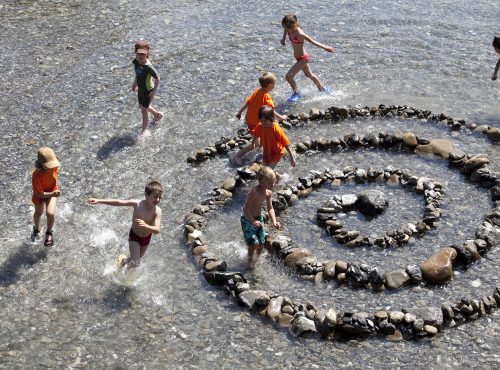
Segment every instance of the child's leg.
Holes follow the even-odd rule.
[[[141,255],[141,247],[137,241],[135,241],[129,240],[129,245],[130,257],[128,262],[127,265],[128,268],[133,268],[137,267],[140,263]]]
[[[144,132],[147,130],[148,126],[148,122],[149,118],[148,113],[148,108],[143,107],[145,106],[140,105],[140,107],[142,115],[142,132]]]
[[[253,151],[255,149],[253,145],[254,144],[249,144],[249,145],[239,150],[234,157],[235,162],[240,165],[242,164],[241,158],[246,154],[249,152]]]
[[[146,249],[147,251],[148,245],[143,245],[145,246],[140,246],[140,256],[141,258],[144,256]]]
[[[33,217],[34,225],[35,229],[39,231],[40,229],[40,223],[41,217],[43,213],[44,209],[44,203],[42,202],[43,203],[39,204],[34,203],[35,210],[34,211]]]
[[[248,245],[248,263],[252,263],[254,253],[258,247],[257,243],[252,245]],[[262,250],[261,251],[262,253]]]
[[[313,81],[319,90],[320,91],[326,90],[325,89],[318,77],[314,74],[312,72],[310,68],[308,63],[306,63],[305,66],[303,66],[302,70],[306,77],[307,77]]]
[[[148,108],[148,110],[152,115],[153,113],[154,121],[156,122],[162,119],[163,117],[163,113],[156,110],[154,108],[151,104]]]
[[[297,93],[298,93],[297,85],[294,79],[295,75],[307,65],[307,61],[303,60],[299,60],[293,65],[287,73],[286,76],[286,80],[290,85],[293,91]]]
[[[57,197],[53,197],[48,200],[46,208],[47,226],[47,231],[51,232],[55,222],[55,216],[57,200]]]

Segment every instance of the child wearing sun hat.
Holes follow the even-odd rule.
[[[35,167],[32,173],[32,199],[35,209],[33,217],[34,223],[31,238],[33,242],[40,238],[40,221],[45,207],[47,222],[44,245],[48,247],[54,245],[53,230],[52,231],[55,221],[55,214],[57,199],[61,193],[57,185],[58,170],[60,163],[56,155],[52,149],[48,147],[43,147],[38,149],[37,156],[35,163]]]

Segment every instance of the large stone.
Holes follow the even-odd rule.
[[[283,327],[289,327],[290,325],[293,320],[293,316],[287,313],[282,313],[278,316],[277,320],[280,326]]]
[[[324,278],[326,279],[330,279],[335,277],[335,269],[336,261],[326,261],[328,262],[324,263],[323,268]]]
[[[433,154],[442,158],[447,159],[450,154],[454,152],[454,146],[452,141],[445,139],[433,139],[426,145],[419,145],[416,147],[417,153],[426,154]]]
[[[306,249],[299,249],[289,254],[285,259],[285,264],[289,267],[296,267],[298,261],[305,257],[307,257],[312,256],[312,252]]]
[[[249,290],[243,292],[238,295],[239,299],[242,304],[249,308],[262,307],[266,306],[270,302],[270,298],[266,292],[261,290]]]
[[[410,277],[406,272],[404,269],[399,269],[386,273],[385,278],[385,284],[387,288],[392,289],[397,289],[409,283],[410,281]]]
[[[311,320],[304,316],[295,316],[290,326],[290,332],[296,336],[301,336],[310,333],[315,333],[317,332],[314,321]]]
[[[431,325],[437,328],[441,328],[443,321],[443,313],[441,308],[435,307],[423,307],[417,308],[406,309],[403,311],[407,314],[413,315],[417,318],[423,320],[425,325]]]
[[[430,257],[419,266],[421,270],[424,278],[428,281],[434,283],[441,283],[446,281],[450,279],[453,275],[453,262],[457,256],[457,252],[452,248],[444,248],[438,252],[434,255]]]
[[[236,184],[236,180],[233,178],[229,178],[225,180],[222,185],[222,188],[228,191],[232,191],[235,188]]]
[[[380,214],[387,208],[389,202],[385,194],[381,191],[373,189],[369,189],[362,192],[358,195],[358,199],[356,205],[361,213],[373,216]]]
[[[485,133],[488,137],[490,139],[493,141],[500,141],[500,128],[492,127],[485,132]]]
[[[354,207],[358,199],[356,195],[354,194],[346,194],[341,196],[341,200],[342,206],[347,208]]]

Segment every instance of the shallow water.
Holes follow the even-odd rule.
[[[6,83],[0,85],[1,199],[0,306],[3,315],[0,327],[0,368],[61,367],[103,367],[150,368],[173,367],[228,368],[246,364],[249,368],[326,367],[498,367],[500,339],[499,313],[444,332],[431,341],[392,343],[376,338],[365,341],[330,342],[292,338],[287,332],[234,305],[224,294],[206,283],[185,248],[181,232],[182,216],[234,171],[224,157],[193,167],[184,162],[188,155],[223,136],[231,136],[243,124],[233,117],[265,69],[281,77],[272,95],[281,110],[292,112],[343,105],[404,104],[500,127],[500,84],[489,80],[497,57],[490,44],[494,33],[499,33],[498,5],[488,1],[406,1],[355,3],[342,1],[332,4],[318,1],[269,3],[259,0],[242,2],[186,1],[180,3],[116,1],[104,2],[53,1],[8,1],[0,4],[0,44],[3,48],[0,59]],[[348,165],[383,168],[391,164],[439,180],[444,186],[443,218],[435,230],[398,250],[349,249],[328,240],[312,220],[317,206],[336,190],[323,189],[281,217],[287,233],[302,243],[309,243],[317,257],[361,260],[388,269],[408,261],[419,262],[442,246],[470,238],[491,203],[485,190],[464,182],[462,176],[437,159],[377,151],[357,151],[332,155],[325,153],[299,157],[299,167],[292,169],[285,160],[279,167],[294,179],[311,169],[342,168]],[[294,276],[266,255],[250,278],[259,287],[339,309],[373,310],[390,307],[397,309],[413,304],[439,306],[443,301],[480,296],[499,283],[499,253],[497,248],[445,286],[379,294],[328,285],[317,287]],[[164,183],[162,233],[154,237],[134,288],[124,290],[102,275],[119,253],[126,252],[126,238],[131,210],[84,204],[88,196],[141,198],[144,184],[153,177]],[[37,146],[51,145],[61,158],[60,184],[63,193],[58,204],[55,247],[49,251],[26,243],[31,228],[30,175]],[[412,131],[423,137],[450,138],[457,149],[471,153],[487,153],[497,171],[500,149],[481,135],[468,132],[451,133],[448,128],[424,122],[383,120],[348,120],[338,124],[313,124],[287,133],[293,142],[307,137],[340,136],[351,132]],[[294,107],[285,104],[290,89],[282,78],[293,61],[290,46],[282,49],[280,20],[285,12],[296,12],[309,35],[338,48],[334,55],[306,45],[314,61],[310,67],[333,91],[331,96],[317,95],[311,82],[297,78],[307,97]],[[144,143],[136,145],[133,134],[141,125],[135,95],[130,91],[134,40],[144,37],[153,44],[152,61],[158,68],[163,80],[155,105],[167,114]],[[207,235],[212,250],[233,268],[240,267],[246,251],[237,220],[244,195],[241,191],[229,209],[212,220]],[[421,197],[382,185],[383,192],[394,192],[397,199],[377,222],[394,226],[413,214],[406,204],[418,207],[412,217],[421,216]],[[358,191],[360,187],[341,187],[340,192]],[[472,280],[481,282],[478,288],[471,287]]]

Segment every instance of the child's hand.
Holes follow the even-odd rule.
[[[491,80],[494,81],[497,79],[497,74],[493,73],[491,77]]]
[[[274,227],[279,230],[281,228],[281,224],[280,223],[276,221],[276,222],[273,223]]]
[[[281,45],[285,46],[285,40],[287,39],[283,38],[280,40]]]
[[[145,222],[145,221],[141,219],[135,219],[136,224],[141,227],[145,227],[150,226],[146,223]]]
[[[55,197],[59,197],[61,193],[61,192],[60,190],[56,190],[53,192],[53,196]]]
[[[134,84],[133,82],[132,87],[131,89],[133,89],[131,90],[135,92],[137,88],[137,84],[134,80]]]
[[[256,228],[260,228],[262,227],[262,223],[261,225],[260,221],[256,220],[256,222],[255,220],[253,224]]]
[[[235,115],[238,120],[242,119],[241,118],[241,113],[238,113]]]
[[[334,52],[337,50],[333,47],[331,46],[327,46],[323,49],[329,52]]]
[[[294,156],[290,156],[292,157],[290,158],[292,167],[295,167],[296,165],[296,160]]]
[[[91,204],[98,204],[98,203],[97,199],[93,198],[89,198],[91,199],[88,199],[88,203]]]

